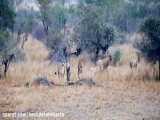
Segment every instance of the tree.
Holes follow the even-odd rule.
[[[14,30],[17,34],[17,42],[21,42],[22,43],[21,48],[23,48],[24,44],[28,39],[29,33],[32,33],[33,25],[35,22],[35,21],[37,14],[31,9],[27,10],[20,10],[16,12],[15,24],[14,25]]]
[[[160,49],[160,18],[148,18],[141,27],[140,32],[143,32],[144,33],[146,37],[144,37],[142,43],[141,41],[139,45],[138,43],[138,47],[144,54],[148,59],[154,61],[158,61],[156,60],[160,61],[160,57],[159,53]]]
[[[133,32],[138,31],[140,24],[145,21],[143,20],[145,19],[152,16],[153,17],[160,16],[159,5],[160,7],[160,1],[158,0],[127,0],[124,2],[118,7],[118,11],[117,11],[112,15],[114,15],[113,20],[112,20],[114,24],[120,31],[132,33]]]
[[[13,7],[11,6],[9,1],[7,0],[1,0],[0,3],[0,28],[1,30],[12,29],[13,27],[14,20],[15,14],[13,10]]]
[[[49,5],[51,2],[51,0],[37,0],[40,6],[41,18],[43,24],[44,30],[47,36],[48,36],[49,22],[49,20],[48,15],[49,17],[48,13]]]
[[[64,39],[66,20],[67,22],[67,9],[65,9],[64,5],[64,1],[59,1],[53,0],[55,1],[47,0],[38,0],[40,6],[40,10],[41,18],[43,25],[45,33],[46,33],[47,41],[46,40],[48,47],[50,47],[52,49],[56,49],[56,48],[60,42]]]
[[[94,54],[93,60],[96,61],[98,58],[99,52],[102,51],[103,53],[104,54],[107,50],[109,46],[113,43],[114,39],[114,30],[105,20],[103,12],[104,8],[103,10],[100,6],[90,5],[90,4],[86,6],[83,6],[85,5],[80,6],[80,10],[79,14],[80,18],[80,21],[77,27],[76,26],[77,39],[80,48],[84,49],[82,50],[86,50],[89,52]]]
[[[10,49],[14,46],[11,46],[11,43],[13,43],[13,40],[11,38],[11,34],[13,31],[14,22],[15,14],[13,10],[13,8],[8,0],[1,0],[0,3],[0,44],[1,42],[0,47],[1,54],[5,54],[8,50],[9,49]]]
[[[12,58],[13,54],[11,53],[10,53],[14,47],[15,47],[13,43],[14,43],[14,41],[11,35],[13,34],[13,30],[15,14],[13,8],[13,7],[9,0],[1,0],[0,3],[0,53],[1,61],[2,63],[0,64],[4,65],[5,69],[4,67],[4,75],[5,75],[9,67],[9,64],[13,57]]]

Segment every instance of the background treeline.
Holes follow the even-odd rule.
[[[47,45],[51,52],[52,57],[56,54],[59,54],[55,56],[60,57],[63,51],[62,49],[66,47],[66,48],[81,49],[90,53],[93,60],[97,59],[100,53],[104,54],[112,44],[117,43],[121,44],[128,41],[128,36],[134,33],[143,33],[144,36],[142,41],[135,45],[138,49],[142,51],[147,58],[154,61],[159,60],[160,38],[160,0],[94,0],[27,0],[1,0],[0,3],[0,52],[2,57],[12,53],[19,55],[18,44],[23,41],[27,40],[29,33],[41,40]],[[31,3],[35,5],[26,7]],[[61,58],[56,58],[54,59],[61,60]],[[20,47],[23,48],[23,45]]]

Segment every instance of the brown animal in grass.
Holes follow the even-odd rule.
[[[83,72],[83,68],[85,64],[86,60],[84,59],[79,59],[78,64],[78,78],[80,81],[80,76]]]
[[[98,60],[96,63],[96,65],[100,67],[100,70],[103,70],[108,68],[108,67],[112,62],[112,56],[110,55],[109,54],[106,58]]]

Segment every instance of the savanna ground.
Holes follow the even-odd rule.
[[[137,69],[133,71],[129,68],[128,64],[121,66],[114,67],[112,66],[102,72],[98,72],[94,73],[93,81],[97,82],[95,86],[89,86],[85,85],[79,86],[55,86],[51,87],[37,86],[39,87],[34,86],[26,87],[25,84],[27,82],[32,82],[36,77],[40,77],[45,76],[50,80],[58,84],[64,84],[60,82],[55,74],[56,69],[56,65],[47,60],[47,57],[49,53],[46,47],[40,42],[30,37],[26,44],[25,43],[24,52],[26,55],[26,60],[22,62],[18,63],[13,63],[10,68],[6,79],[0,81],[0,112],[60,112],[64,113],[64,118],[36,118],[39,119],[44,119],[51,120],[55,119],[72,120],[138,120],[160,120],[160,82],[153,80],[142,80],[144,74],[148,74],[149,67],[144,63]],[[71,77],[73,79],[78,79],[73,69]],[[18,118],[3,118],[1,113],[0,120],[7,119],[18,119]],[[31,117],[29,118],[20,118],[19,120],[23,119],[30,120],[37,119]],[[89,74],[91,65],[88,65],[88,73],[84,73]],[[73,66],[76,65],[76,60],[73,60]],[[123,45],[122,48],[127,46]]]

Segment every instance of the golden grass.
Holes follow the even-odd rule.
[[[82,55],[78,58],[74,57],[70,59],[71,69],[71,80],[76,81],[74,80],[78,80],[77,72],[77,68],[79,59],[85,59],[85,64],[83,70],[82,78],[90,79],[90,78],[98,80],[96,81],[105,80],[144,80],[148,79],[153,80],[159,75],[159,67],[158,63],[155,65],[149,63],[142,59],[137,68],[130,69],[129,66],[129,61],[137,57],[136,52],[137,50],[132,47],[132,46],[128,44],[123,44],[125,45],[119,45],[112,46],[119,49],[123,52],[120,62],[121,62],[121,65],[117,66],[109,66],[106,70],[102,71],[99,71],[98,66],[96,66],[92,63],[90,62],[86,56],[87,55]],[[55,81],[53,82],[64,84],[65,82],[65,77],[60,81],[58,78],[58,76],[54,74],[57,70],[57,65],[53,63],[51,64],[49,60],[47,60],[47,59],[49,52],[45,45],[39,41],[35,39],[30,36],[24,47],[24,51],[26,55],[27,60],[23,62],[17,63],[12,64],[7,75],[7,80],[17,84],[18,85],[22,85],[26,83],[27,82],[32,82],[34,78],[41,77],[46,77],[50,80]]]
[[[26,82],[30,82],[35,78],[40,77],[44,77],[44,76],[48,77],[48,79],[52,80],[56,80],[57,79],[54,73],[56,70],[56,68],[54,64],[50,64],[50,60],[49,62],[47,59],[49,52],[48,50],[43,43],[37,40],[36,40],[30,36],[28,41],[26,43],[24,47],[24,51],[26,55],[26,60],[22,62],[18,63],[15,63],[11,64],[9,71],[8,71],[6,80],[12,82],[16,83],[18,85],[22,85],[26,83]]]
[[[28,40],[25,44],[24,49],[25,52],[27,57],[27,61],[32,61],[30,62],[37,61],[44,61],[47,57],[49,53],[49,51],[43,43],[35,39],[31,36],[29,36]]]
[[[119,50],[121,53],[120,61],[118,63],[121,65],[125,65],[130,63],[128,62],[134,59],[137,59],[137,53],[136,55],[137,49],[135,49],[132,45],[132,44],[127,43],[125,44],[120,45],[118,44],[119,45],[116,44],[111,47],[111,49]]]

